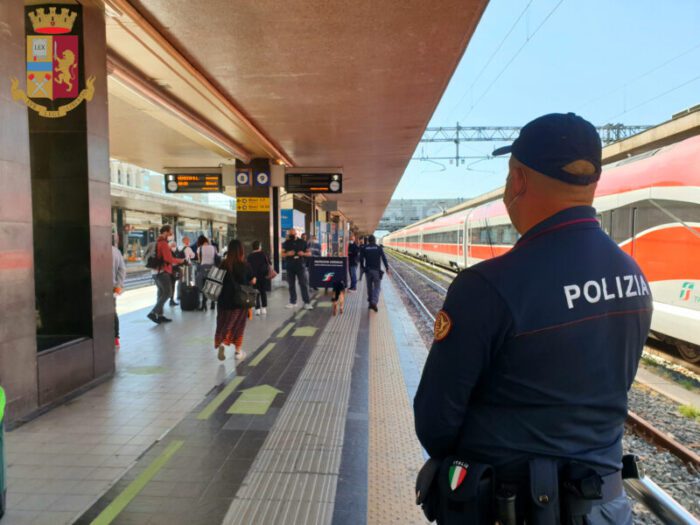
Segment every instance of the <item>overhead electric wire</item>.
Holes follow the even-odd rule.
[[[522,18],[530,7],[534,0],[530,0],[510,28],[501,41],[477,75],[470,86],[464,92],[462,96],[456,104],[449,110],[448,114],[452,114],[459,106],[467,95],[473,88],[482,75],[491,63],[494,58]],[[443,144],[433,155],[438,155],[447,146]]]
[[[700,42],[692,47],[673,57],[656,66],[619,86],[616,88],[602,95],[597,96],[580,105],[576,110],[576,112],[592,103],[607,97],[615,93],[655,72],[678,59],[700,48]]]
[[[690,84],[700,79],[700,75],[698,75],[660,94],[646,100],[624,111],[613,116],[609,117],[604,120],[609,121],[615,119],[632,111],[637,109],[666,95]]]
[[[485,64],[476,76],[470,86],[466,89],[464,93],[457,103],[452,108],[449,112],[451,114],[462,102],[466,96],[476,84],[493,60],[496,55],[501,49],[508,38],[530,7],[534,0],[530,0],[502,39]]]
[[[529,37],[524,42],[500,72],[493,80],[475,103],[471,107],[469,111],[461,120],[465,120],[490,91],[495,84],[507,70],[509,67],[515,60],[526,46],[535,36],[544,25],[552,16],[560,6],[564,0],[560,0],[548,14]]]

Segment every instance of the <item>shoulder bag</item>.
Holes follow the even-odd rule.
[[[207,299],[211,301],[217,301],[221,293],[223,286],[224,279],[226,275],[226,270],[213,266],[212,266],[207,273],[204,284],[202,288],[202,292]]]

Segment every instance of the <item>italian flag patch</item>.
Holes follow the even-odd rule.
[[[453,492],[461,485],[467,474],[468,464],[460,461],[454,461],[449,470],[449,475],[450,487]]]

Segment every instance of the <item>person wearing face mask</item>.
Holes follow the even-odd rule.
[[[445,478],[445,489],[432,491],[438,503],[438,523],[463,523],[466,515],[474,519],[468,523],[500,523],[619,525],[632,524],[631,511],[621,480],[622,438],[627,410],[627,398],[650,326],[652,303],[648,282],[634,260],[622,250],[600,228],[592,202],[601,171],[601,141],[594,126],[576,114],[547,114],[525,125],[514,143],[493,153],[511,153],[503,201],[515,229],[522,235],[510,252],[463,270],[452,283],[436,320],[434,339],[413,404],[417,436]],[[444,502],[456,498],[466,502],[472,491],[484,507],[464,505],[462,516],[456,516]]]
[[[155,323],[159,324],[173,321],[163,315],[163,306],[169,300],[172,295],[172,285],[173,265],[184,264],[184,259],[175,258],[172,253],[170,243],[173,240],[172,229],[171,225],[163,225],[160,230],[160,234],[156,242],[156,250],[157,267],[155,271],[154,279],[157,287],[157,300],[156,304],[147,317]]]
[[[297,299],[296,282],[298,279],[305,310],[310,310],[314,308],[310,305],[308,285],[305,268],[305,257],[311,256],[311,252],[306,241],[298,237],[296,230],[292,228],[288,232],[288,236],[282,245],[282,251],[281,255],[285,258],[287,277],[289,286],[289,293],[290,301],[286,308],[292,309],[296,307]]]

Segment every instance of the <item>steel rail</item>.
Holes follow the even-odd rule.
[[[447,293],[447,288],[446,288],[435,281],[431,279],[424,274],[412,267],[407,263],[401,260],[394,255],[391,255],[392,258],[404,265],[410,270],[414,273],[418,275],[425,280],[434,291],[445,294]]]
[[[396,269],[392,268],[390,275],[397,278],[397,279],[403,287],[409,296],[409,297],[422,315],[429,320],[433,325],[435,321],[435,317],[430,311],[427,307],[422,301],[415,293]]]
[[[649,422],[632,411],[628,411],[626,424],[632,428],[635,432],[651,443],[668,451],[686,465],[692,465],[698,471],[700,471],[700,456],[692,450],[680,443],[664,432],[660,431]]]

